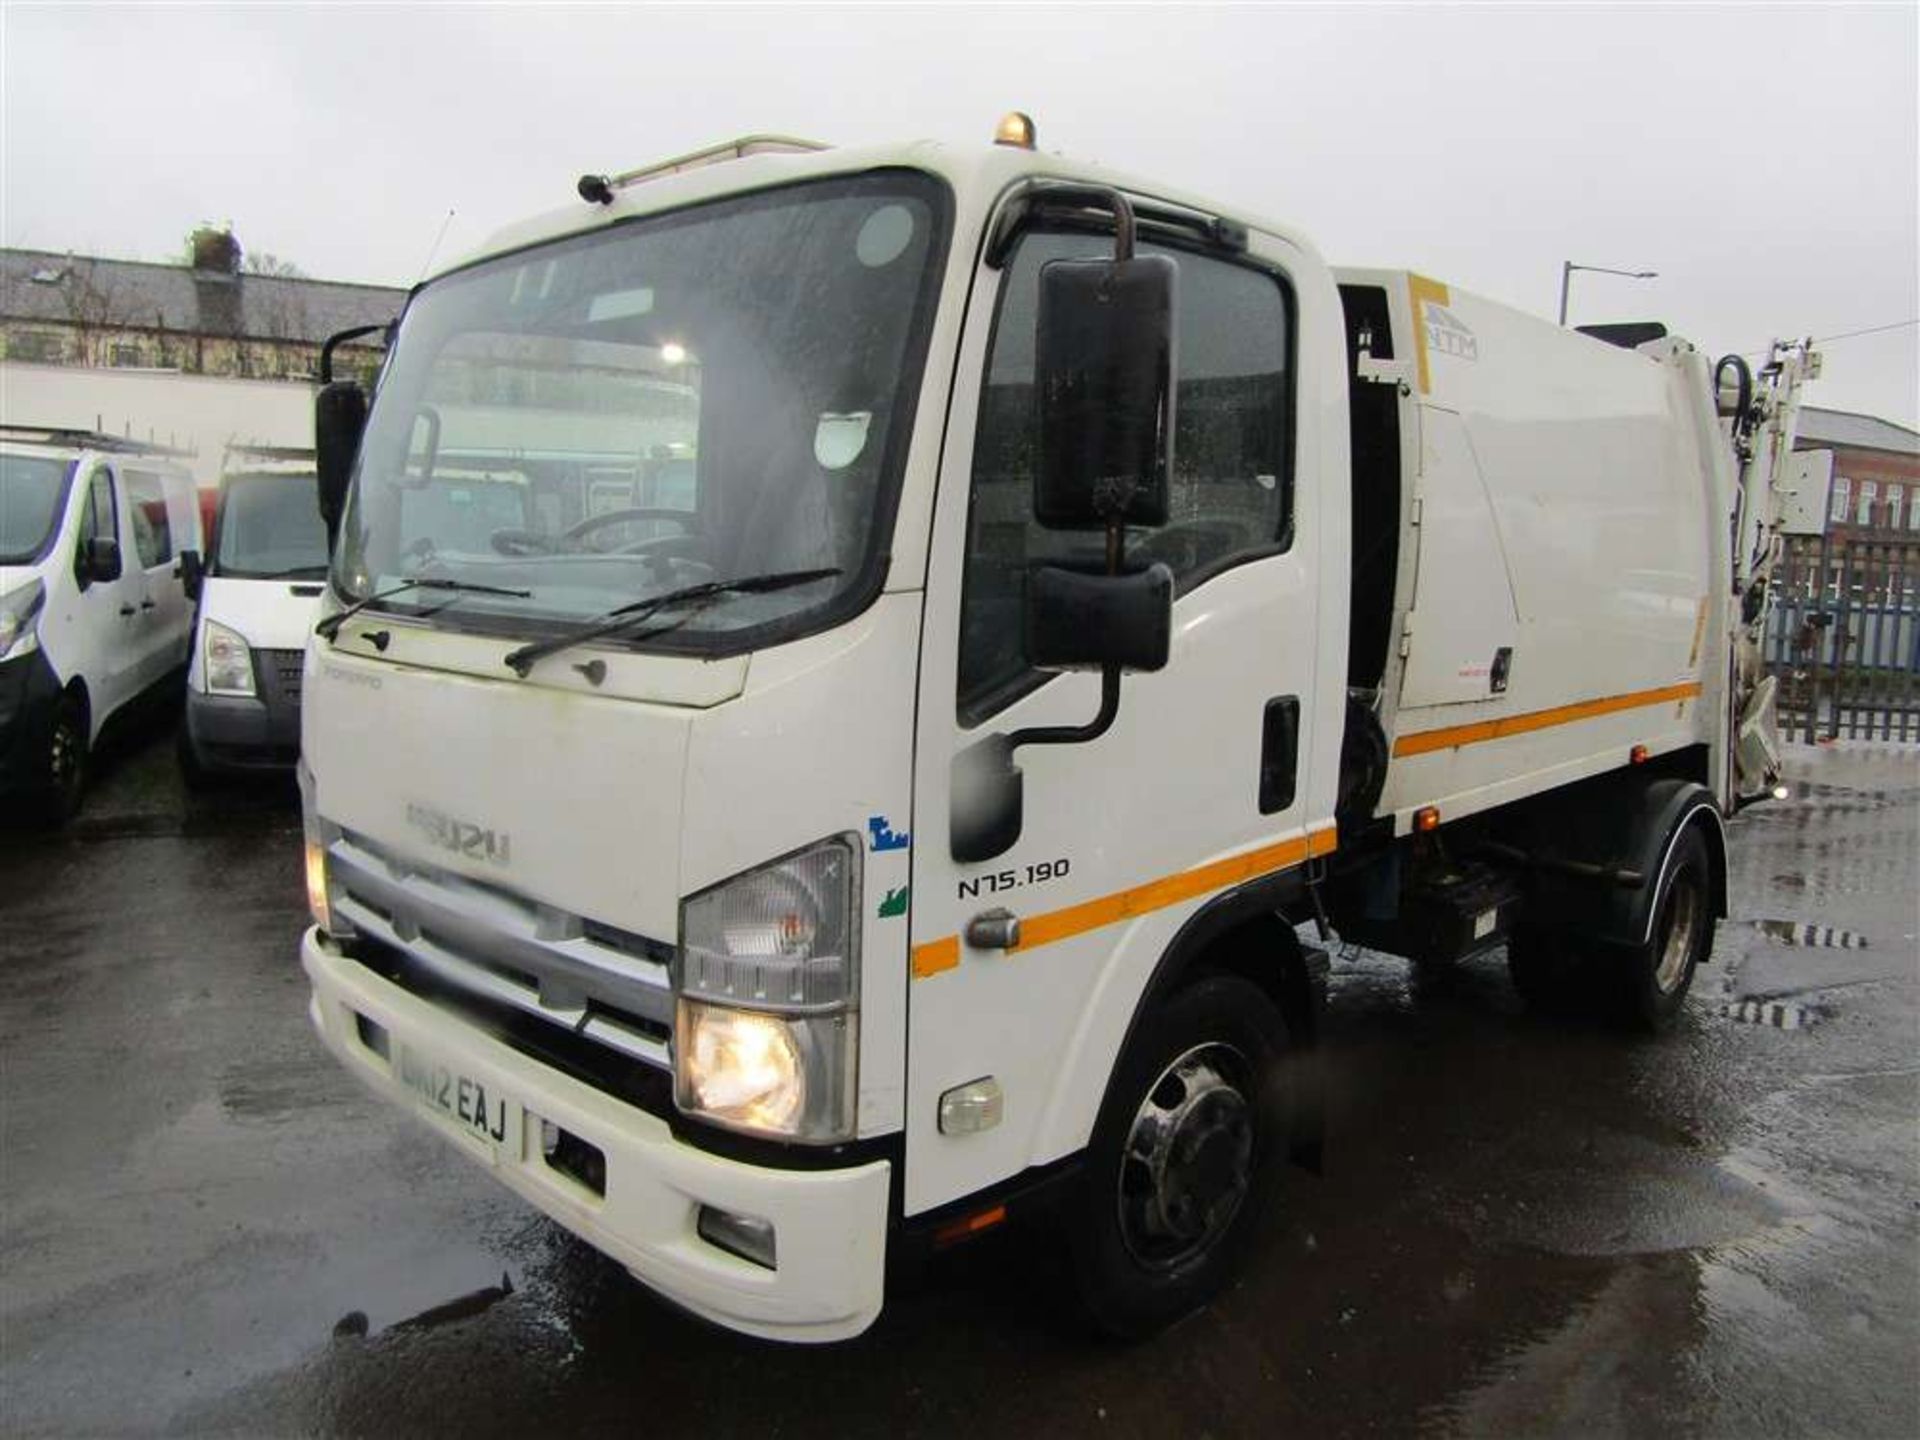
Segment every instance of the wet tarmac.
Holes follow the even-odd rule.
[[[1792,752],[1794,797],[1734,821],[1733,910],[1677,1034],[1654,1042],[1523,1015],[1497,955],[1434,977],[1365,951],[1337,956],[1327,1043],[1336,1104],[1326,1174],[1292,1179],[1284,1212],[1246,1278],[1217,1304],[1156,1341],[1130,1349],[1089,1341],[1069,1305],[1055,1244],[1017,1229],[956,1252],[857,1342],[820,1351],[769,1347],[677,1315],[335,1068],[308,1033],[294,943],[302,920],[298,813],[288,786],[185,797],[164,734],[123,753],[63,836],[0,834],[0,1428],[9,1433],[506,1434],[603,1428],[647,1434],[1570,1434],[1920,1434],[1920,752],[1864,745]]]

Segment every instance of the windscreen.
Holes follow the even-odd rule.
[[[73,467],[72,461],[41,456],[0,453],[0,564],[26,564],[39,560],[53,543]]]
[[[224,480],[219,519],[218,547],[212,573],[235,578],[271,578],[324,575],[328,565],[327,536],[318,508],[314,474],[263,473],[230,475]]]
[[[375,400],[335,558],[335,586],[350,601],[425,577],[530,592],[523,596],[410,592],[379,603],[394,611],[432,614],[434,624],[514,635],[550,635],[671,589],[805,571],[833,572],[795,587],[728,595],[686,616],[669,641],[676,648],[729,648],[810,628],[862,604],[879,586],[945,240],[945,190],[924,174],[886,171],[771,190],[612,226],[461,270],[424,288],[406,311]]]

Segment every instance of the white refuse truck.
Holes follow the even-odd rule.
[[[1432,964],[1503,943],[1529,1000],[1602,1006],[1656,1027],[1677,1009],[1725,907],[1724,815],[1773,784],[1767,700],[1740,648],[1765,606],[1772,486],[1810,353],[1786,346],[1756,375],[1658,333],[1581,335],[1407,271],[1331,269],[1299,232],[1157,184],[1042,154],[1014,116],[995,146],[836,149],[762,136],[626,175],[583,177],[577,202],[512,229],[412,293],[372,400],[347,381],[323,389],[316,413],[322,504],[338,533],[302,707],[312,1021],[340,1062],[672,1302],[729,1327],[791,1341],[852,1337],[876,1318],[890,1267],[1031,1210],[1062,1226],[1094,1319],[1119,1334],[1148,1333],[1216,1292],[1318,1130],[1314,1061],[1328,929]]]

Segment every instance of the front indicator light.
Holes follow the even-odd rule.
[[[318,841],[310,839],[305,842],[305,880],[310,913],[315,923],[324,934],[332,931],[332,920],[328,892],[325,849]]]

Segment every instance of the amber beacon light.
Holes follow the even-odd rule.
[[[1013,111],[1003,116],[997,125],[994,138],[996,144],[1031,150],[1036,147],[1036,131],[1033,119],[1023,112]]]

